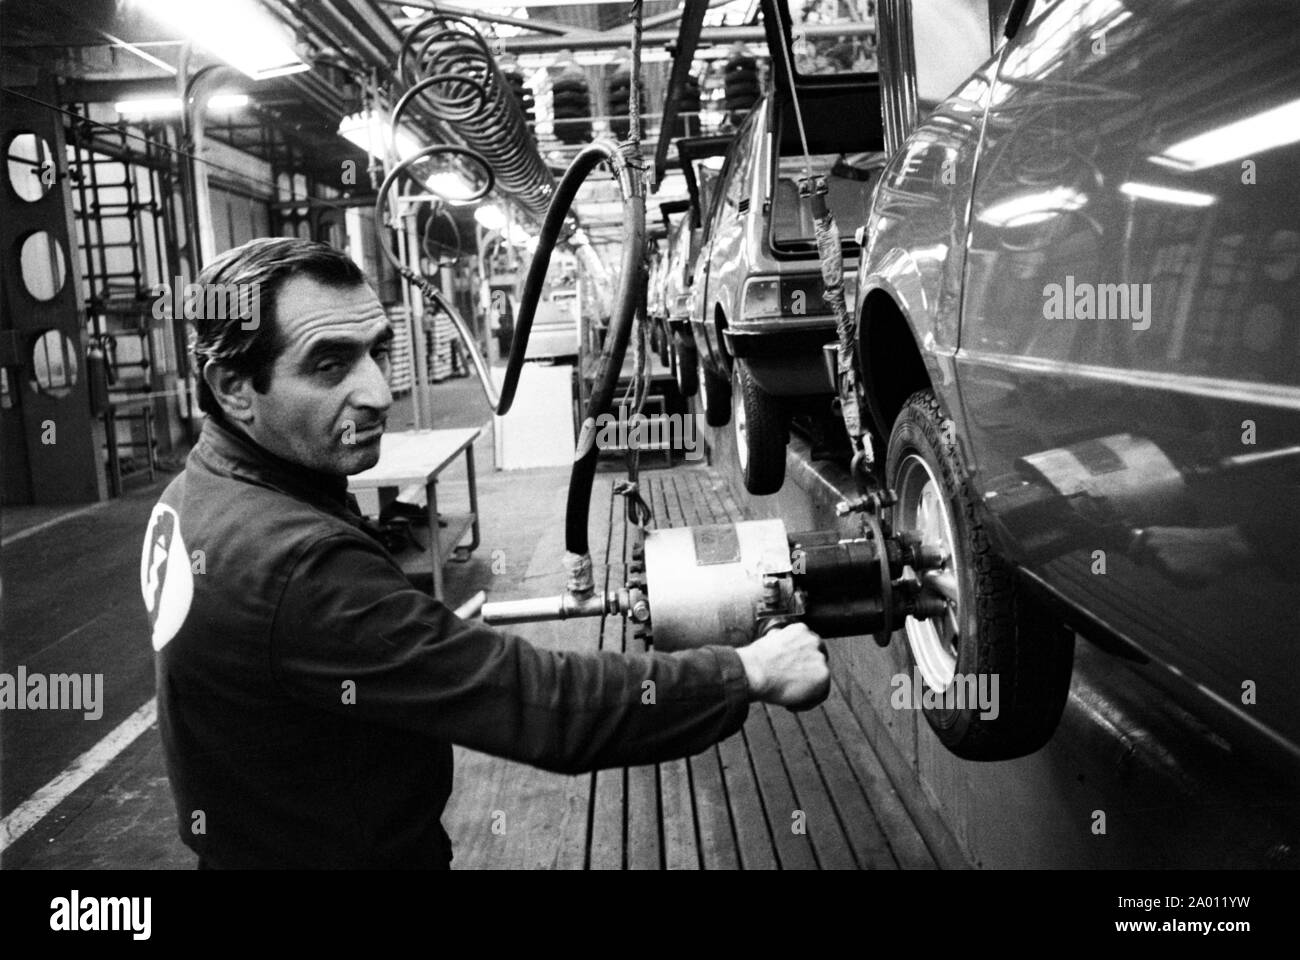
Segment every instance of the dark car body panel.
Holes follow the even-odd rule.
[[[1063,2],[1036,6],[1014,40],[919,124],[888,164],[872,208],[858,296],[888,295],[908,323],[942,403],[955,420],[959,442],[1000,551],[1067,604],[1176,676],[1190,700],[1226,711],[1293,756],[1300,757],[1300,620],[1294,602],[1300,586],[1300,191],[1300,9],[1274,3]]]

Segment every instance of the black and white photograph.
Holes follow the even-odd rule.
[[[546,894],[535,871],[891,871],[898,880],[820,881],[816,887],[922,935],[1010,914],[1009,944],[1053,910],[1064,937],[1237,948],[1281,926],[1277,879],[1300,863],[1300,412],[1300,2],[1277,0],[0,0],[0,869],[27,898],[5,925],[85,944],[181,940],[204,898],[444,888],[397,871],[515,872],[522,899]],[[705,903],[646,875],[643,905],[657,914]],[[268,871],[355,873],[286,889]],[[727,900],[794,894],[774,877]]]

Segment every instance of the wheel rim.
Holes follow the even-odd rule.
[[[944,597],[947,604],[947,615],[920,620],[909,616],[905,623],[905,629],[916,664],[928,686],[941,693],[951,685],[956,672],[958,643],[960,639],[961,610],[959,589],[961,571],[957,563],[955,525],[947,499],[942,495],[943,488],[926,461],[916,454],[909,454],[900,465],[895,488],[899,498],[893,512],[896,531],[917,533],[924,544],[941,550],[945,560],[941,568],[924,572],[919,578],[936,593]],[[908,568],[908,575],[916,576],[916,572]]]
[[[732,392],[733,396],[732,408],[738,460],[742,471],[747,469],[749,454],[747,438],[747,422],[743,397],[743,392],[740,382],[739,367],[737,363],[735,381]]]

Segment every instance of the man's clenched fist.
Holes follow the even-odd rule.
[[[784,706],[792,710],[806,710],[822,702],[829,693],[830,674],[819,636],[802,623],[793,623],[767,633],[751,644],[738,650],[746,671],[753,699]]]

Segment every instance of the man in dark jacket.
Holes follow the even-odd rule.
[[[159,725],[183,839],[209,868],[447,867],[452,851],[439,819],[452,787],[452,743],[566,773],[648,763],[690,755],[738,731],[754,698],[794,707],[813,706],[828,693],[829,675],[817,636],[801,625],[783,628],[740,650],[720,646],[673,654],[554,653],[453,615],[444,605],[412,587],[354,510],[345,477],[375,465],[391,397],[387,383],[390,323],[355,263],[326,245],[295,239],[252,240],[220,257],[198,278],[202,289],[244,294],[242,310],[206,311],[195,322],[200,407],[209,415],[184,472],[169,485],[153,512],[144,543],[140,578],[155,647]],[[644,681],[654,683],[654,704],[643,703]]]

